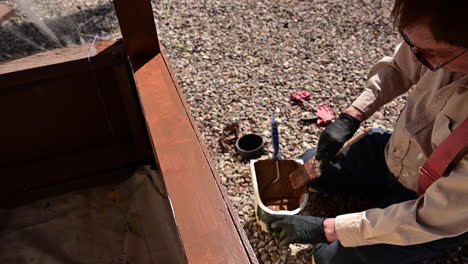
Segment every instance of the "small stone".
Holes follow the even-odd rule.
[[[273,252],[270,256],[272,262],[275,263],[279,260],[278,254],[274,253]]]
[[[277,251],[277,247],[275,246],[270,246],[268,249],[269,252],[276,251]]]
[[[379,111],[375,112],[371,117],[371,119],[377,119],[375,120],[383,119],[384,117],[383,113]]]
[[[239,202],[243,199],[240,197],[230,197],[231,201],[234,202]]]

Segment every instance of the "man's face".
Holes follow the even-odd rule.
[[[456,46],[446,43],[447,42],[436,41],[433,36],[427,23],[421,23],[408,28],[409,29],[403,30],[411,42],[417,47],[420,52],[423,52],[424,57],[434,66],[442,64],[448,61],[463,52],[465,49],[464,47]],[[446,70],[452,72],[458,72],[468,74],[468,52],[465,52],[463,55],[443,67]],[[417,61],[415,57],[412,58]]]

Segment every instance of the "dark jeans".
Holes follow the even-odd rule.
[[[417,194],[401,185],[389,171],[384,158],[384,148],[390,137],[391,132],[381,129],[373,129],[369,134],[341,154],[322,171],[321,176],[309,185],[320,192],[331,194],[353,194],[370,196],[378,202],[379,207],[383,208],[393,204],[417,198]],[[468,233],[455,237],[442,239],[426,243],[408,246],[400,246],[384,244],[356,247],[344,247],[337,241],[330,243],[323,243],[316,245],[315,260],[317,264],[364,264],[419,264],[426,260],[468,243]],[[315,156],[316,150],[315,148],[305,152],[301,158],[305,161]]]

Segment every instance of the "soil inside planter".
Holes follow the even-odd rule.
[[[303,194],[307,192],[306,186],[296,191],[291,187],[287,176],[298,167],[301,165],[293,160],[281,160],[277,161],[273,160],[261,160],[254,163],[260,198],[263,204],[273,211],[286,210],[294,210],[300,207],[300,199]],[[275,182],[277,178],[277,165],[279,168],[279,179]]]

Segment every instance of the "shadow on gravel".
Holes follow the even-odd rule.
[[[114,12],[112,3],[107,3],[91,9],[81,10],[66,16],[54,19],[44,20],[44,22],[57,37],[62,47],[64,47],[92,42],[95,35],[104,38],[111,32],[115,32],[118,28],[118,22]],[[0,27],[0,61],[30,55],[35,53],[60,47],[57,43],[43,34],[30,19],[19,18],[16,14],[15,17],[11,19]],[[14,11],[18,14],[22,11]]]

